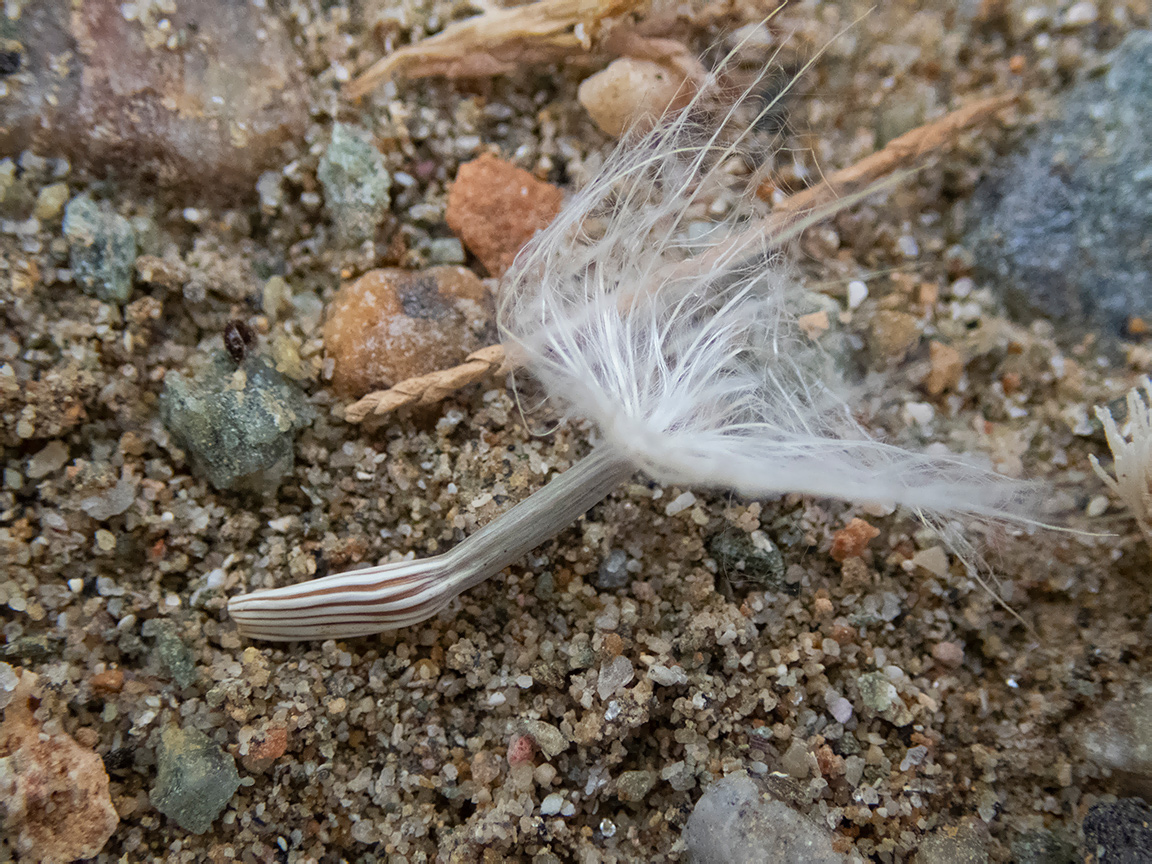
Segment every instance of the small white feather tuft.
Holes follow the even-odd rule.
[[[595,421],[605,441],[650,476],[664,483],[728,488],[752,499],[790,492],[858,501],[886,501],[937,515],[972,514],[995,518],[1025,516],[1027,487],[960,459],[913,453],[870,438],[853,419],[826,356],[797,328],[796,313],[804,294],[782,258],[781,247],[800,230],[796,221],[773,232],[747,231],[749,213],[716,226],[704,241],[691,237],[716,190],[741,182],[730,170],[760,120],[774,110],[787,87],[764,105],[754,105],[753,87],[744,92],[718,121],[707,110],[719,88],[715,74],[686,108],[643,136],[622,142],[601,171],[521,253],[501,288],[499,319],[503,340],[521,354],[527,369],[568,412]],[[730,200],[755,200],[744,188]]]

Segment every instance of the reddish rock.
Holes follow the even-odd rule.
[[[506,271],[523,245],[538,231],[548,226],[560,210],[563,194],[559,188],[535,178],[532,174],[490,154],[461,165],[449,192],[446,221],[454,233],[494,276],[500,276]]]
[[[508,764],[513,766],[531,761],[534,757],[535,749],[535,745],[533,739],[527,735],[515,735],[508,746],[507,755]]]
[[[95,695],[105,695],[117,693],[122,689],[125,677],[123,671],[117,667],[93,675],[89,682],[91,689]]]
[[[860,518],[853,518],[846,526],[834,535],[830,553],[833,559],[840,563],[848,559],[861,557],[866,550],[869,543],[880,534],[879,530]]]
[[[16,152],[30,146],[44,155],[66,155],[74,162],[153,176],[168,185],[200,185],[205,193],[239,190],[254,194],[257,174],[276,163],[279,144],[302,136],[308,119],[304,79],[287,30],[271,11],[255,4],[205,0],[180,0],[171,14],[158,15],[149,4],[139,3],[138,21],[126,18],[126,4],[103,0],[75,3],[64,0],[46,0],[25,5],[20,16],[11,20],[13,44],[19,44],[18,71],[4,78],[9,91],[0,118],[0,152]]]
[[[32,712],[36,704],[36,676],[24,671],[6,709],[0,731],[0,822],[20,861],[56,864],[96,856],[115,830],[120,820],[109,795],[109,780],[101,758],[90,749],[83,747],[67,734],[46,735]]]
[[[495,340],[491,296],[483,284],[471,271],[461,267],[443,266],[415,272],[396,269],[373,270],[341,289],[330,304],[323,332],[326,354],[332,362],[332,386],[343,395],[356,397],[378,389],[390,387],[399,381],[462,362],[469,353]]]
[[[268,770],[276,760],[282,756],[287,751],[288,737],[287,729],[280,725],[272,725],[263,731],[256,734],[250,741],[247,754],[241,757],[241,761],[244,768],[251,773],[262,773]]]

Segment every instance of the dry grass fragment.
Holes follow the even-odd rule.
[[[1147,543],[1152,547],[1152,381],[1145,375],[1139,386],[1132,388],[1126,396],[1127,418],[1124,430],[1119,427],[1109,409],[1099,406],[1094,410],[1103,427],[1114,461],[1113,468],[1114,476],[1105,471],[1094,454],[1089,457],[1093,470],[1113,493],[1122,500],[1134,517]]]
[[[441,32],[412,45],[403,47],[380,59],[345,87],[344,94],[349,99],[361,98],[393,75],[403,73],[408,79],[441,75],[449,77],[485,77],[510,73],[527,64],[554,61],[570,54],[590,50],[604,20],[626,14],[644,5],[642,0],[540,0],[520,6],[493,9],[450,25]]]
[[[345,409],[345,418],[348,422],[359,423],[369,416],[386,414],[405,406],[434,404],[446,398],[449,394],[500,370],[505,364],[505,348],[497,343],[474,352],[461,364],[404,380],[389,389],[370,393]]]
[[[867,190],[869,186],[898,170],[909,168],[922,158],[952,143],[964,132],[984,122],[1017,100],[1015,93],[978,101],[949,113],[937,120],[916,128],[895,139],[883,148],[848,167],[827,175],[821,183],[792,195],[778,204],[770,215],[747,229],[752,234],[796,233],[824,217],[825,209],[841,198]],[[346,409],[344,418],[349,422],[360,422],[369,416],[378,416],[404,406],[433,404],[458,389],[476,382],[510,364],[501,345],[494,345],[473,353],[463,364],[400,382],[391,389],[370,393]],[[708,267],[713,258],[727,256],[734,249],[749,245],[748,234],[743,233],[695,258],[683,262],[692,267]]]

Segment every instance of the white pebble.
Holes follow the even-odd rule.
[[[1086,508],[1086,515],[1090,517],[1098,517],[1104,515],[1108,508],[1109,504],[1108,496],[1103,495],[1097,495],[1090,500]]]
[[[648,669],[647,676],[653,683],[662,686],[670,686],[686,684],[688,680],[687,674],[682,667],[677,666],[672,668],[659,664],[655,664]]]
[[[837,697],[830,702],[828,706],[829,712],[836,721],[841,724],[846,724],[853,714],[853,706],[845,697]]]
[[[624,686],[631,682],[634,677],[634,670],[631,662],[626,657],[618,656],[610,662],[602,665],[597,682],[597,692],[602,700],[606,700]]]
[[[904,405],[902,413],[902,418],[907,425],[927,426],[933,420],[935,413],[935,409],[930,403],[924,402],[909,402]]]
[[[853,310],[859,307],[868,296],[868,288],[865,282],[858,280],[854,280],[848,283],[847,290],[847,301],[849,309]]]
[[[1065,25],[1069,27],[1082,27],[1096,22],[1098,15],[1098,11],[1095,5],[1089,2],[1077,2],[1071,6],[1065,16],[1064,21]]]
[[[550,816],[559,814],[565,803],[562,795],[554,792],[548,795],[543,801],[540,806],[540,814],[543,816]]]
[[[696,503],[696,499],[693,493],[689,492],[684,492],[668,504],[665,508],[665,514],[668,516],[673,516],[691,507]]]

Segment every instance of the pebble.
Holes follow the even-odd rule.
[[[280,144],[302,138],[308,122],[306,80],[287,28],[261,4],[208,0],[182,0],[177,4],[136,3],[136,20],[129,20],[119,3],[72,3],[67,0],[43,0],[6,19],[5,43],[13,46],[20,73],[4,77],[4,122],[0,128],[0,152],[16,153],[26,148],[68,157],[75,164],[100,170],[108,166],[169,186],[192,187],[209,195],[252,193],[261,170],[281,159]]]
[[[532,174],[491,154],[485,154],[460,166],[455,181],[450,188],[445,218],[450,228],[493,276],[500,276],[506,271],[521,248],[539,230],[550,224],[562,206],[563,194],[559,188],[535,178]]]
[[[878,310],[869,321],[869,334],[868,347],[874,358],[880,362],[892,364],[899,363],[919,341],[921,334],[921,327],[918,319],[912,314],[894,310]]]
[[[42,222],[48,222],[59,216],[69,198],[69,186],[63,182],[58,182],[41,188],[37,195],[33,215]]]
[[[205,833],[227,805],[240,784],[234,758],[226,753],[203,732],[171,726],[163,731],[157,761],[157,778],[150,795],[153,806],[187,831],[197,834]]]
[[[610,136],[617,137],[629,130],[641,133],[651,128],[669,108],[682,107],[691,96],[691,91],[685,85],[685,76],[664,64],[644,59],[622,57],[612,61],[607,67],[585,79],[578,88],[577,98],[599,128]]]
[[[1152,681],[1137,686],[1123,696],[1114,699],[1102,705],[1098,720],[1089,727],[1084,736],[1084,748],[1089,759],[1101,766],[1120,773],[1132,788],[1142,794],[1152,794]]]
[[[783,555],[777,546],[761,531],[754,531],[750,534],[729,530],[715,534],[707,540],[708,553],[715,559],[721,573],[733,584],[750,584],[758,590],[777,591],[786,590],[794,594],[798,592],[800,586],[785,580],[786,567]]]
[[[469,353],[494,341],[492,301],[487,288],[472,272],[463,267],[443,266],[416,272],[390,268],[371,271],[341,288],[329,305],[322,335],[327,356],[332,360],[332,386],[341,395],[360,396],[377,389],[390,387],[399,381],[461,363]]]
[[[877,671],[858,676],[857,683],[861,700],[865,706],[896,725],[902,726],[911,721],[911,716],[906,710],[895,686],[884,672]]]
[[[100,756],[65,733],[47,734],[32,714],[38,699],[37,677],[27,672],[17,676],[6,663],[7,674],[0,674],[0,691],[8,697],[0,732],[0,797],[5,837],[22,861],[65,862],[97,856],[120,822],[111,799],[108,776]]]
[[[647,676],[653,683],[662,686],[673,686],[686,684],[688,680],[687,674],[683,668],[679,666],[668,667],[661,664],[654,664],[648,669]]]
[[[62,230],[70,245],[70,264],[75,282],[85,291],[106,302],[125,303],[131,294],[137,248],[135,232],[128,220],[105,205],[98,204],[86,195],[80,195],[67,202]]]
[[[630,660],[623,656],[617,656],[601,666],[597,682],[597,691],[600,698],[606,700],[632,681],[634,677],[634,668]]]
[[[463,265],[466,260],[466,254],[463,245],[459,239],[455,237],[433,238],[428,245],[428,261],[434,265]]]
[[[1011,844],[1012,861],[1016,864],[1078,864],[1082,860],[1075,846],[1048,830],[1039,830],[1023,834],[1013,840]]]
[[[740,771],[711,785],[697,803],[685,826],[682,836],[688,864],[733,864],[737,862],[772,862],[776,864],[842,864],[848,859],[834,850],[829,832],[780,801],[768,799],[748,775]]]
[[[654,786],[657,780],[657,775],[654,771],[640,770],[623,771],[617,778],[616,785],[616,795],[622,802],[637,803],[642,802]]]
[[[1147,265],[1146,239],[1152,235],[1152,30],[1133,30],[1107,58],[1103,69],[1089,68],[1082,81],[1065,92],[1055,118],[1041,128],[978,189],[969,206],[967,244],[975,253],[977,273],[1004,295],[1010,310],[1024,319],[1040,315],[1063,322],[1076,332],[1100,328],[1122,336],[1132,318],[1152,319],[1152,270]]]
[[[540,814],[543,816],[551,816],[559,814],[564,803],[564,798],[562,794],[554,792],[545,797],[540,806]]]
[[[271,493],[293,466],[295,431],[310,424],[315,413],[300,390],[258,356],[251,355],[238,365],[223,351],[217,352],[208,364],[189,376],[177,371],[167,372],[160,400],[160,417],[178,445],[187,452],[194,472],[207,478],[217,489],[242,490]]]
[[[333,127],[329,143],[318,165],[317,177],[324,190],[324,197],[337,240],[346,246],[356,246],[374,238],[377,227],[387,213],[390,202],[391,177],[384,165],[383,158],[367,131],[359,127],[337,122]]]
[[[598,572],[597,587],[601,589],[615,589],[627,586],[630,580],[630,575],[626,569],[627,555],[623,550],[616,549],[611,551],[601,563]]]
[[[1152,807],[1144,800],[1137,798],[1128,798],[1109,803],[1098,803],[1090,809],[1083,822],[1083,827],[1086,860],[1110,864],[1141,864],[1152,859]]]
[[[849,558],[861,557],[867,549],[869,543],[879,535],[879,529],[859,518],[854,518],[834,535],[830,552],[832,558],[837,562],[842,563]]]
[[[63,467],[70,457],[68,448],[62,441],[54,440],[48,443],[38,452],[29,458],[25,474],[30,479],[39,480],[53,473]]]
[[[854,280],[848,283],[847,290],[847,305],[850,310],[854,310],[858,308],[870,294],[866,283],[859,280]]]
[[[1099,517],[1103,515],[1107,512],[1109,505],[1109,498],[1105,495],[1098,495],[1092,497],[1085,508],[1085,515],[1091,518]]]
[[[914,860],[915,864],[987,864],[989,858],[983,842],[977,831],[970,825],[966,824],[958,827],[952,826],[938,828],[921,843]]]
[[[546,757],[550,759],[554,758],[568,748],[570,741],[555,726],[539,720],[526,720],[521,725],[523,734],[529,737]]]
[[[939,395],[946,391],[954,390],[960,382],[964,369],[964,361],[962,355],[954,348],[938,341],[932,341],[929,345],[929,352],[930,370],[924,382],[924,386],[927,392],[932,395]]]
[[[943,641],[934,645],[932,649],[932,658],[943,666],[950,668],[958,668],[963,665],[965,654],[963,644],[956,641]]]
[[[177,633],[173,623],[163,619],[150,619],[141,626],[141,634],[146,638],[156,638],[156,654],[162,666],[167,670],[173,681],[180,688],[188,687],[197,681],[199,676],[194,655]]]

